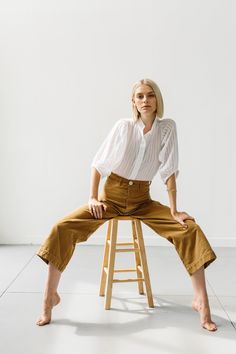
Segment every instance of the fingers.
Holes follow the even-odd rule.
[[[183,226],[183,228],[187,229],[188,227],[189,226],[185,223],[183,222],[181,223]]]
[[[185,220],[181,218],[180,217],[179,222],[183,227],[184,228],[186,229],[188,226],[184,221]]]
[[[107,207],[107,205],[103,204],[103,207],[106,213]]]
[[[182,228],[186,228],[189,226],[183,221],[185,220],[179,217],[178,217],[174,219],[184,227]]]
[[[181,223],[185,229],[188,228],[188,224],[184,223],[184,222],[183,219]],[[196,222],[194,218],[195,217],[188,216],[190,217],[185,218],[184,220],[188,220],[186,219],[193,220],[195,222]]]
[[[95,205],[91,205],[89,210],[90,210],[91,213],[95,218],[100,219],[103,217],[103,210],[104,208],[106,212],[107,206],[105,204],[101,203],[102,204]]]
[[[99,205],[95,206],[94,206],[92,210],[93,212],[94,217],[97,218],[102,218],[102,207]]]

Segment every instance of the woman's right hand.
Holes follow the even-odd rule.
[[[99,201],[95,198],[89,198],[89,202],[88,203],[90,212],[95,218],[99,218],[101,219],[103,215],[102,216],[104,209],[106,212],[107,206],[105,204]]]

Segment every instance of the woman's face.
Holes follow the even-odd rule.
[[[156,97],[154,92],[152,88],[148,85],[142,84],[136,90],[134,94],[133,100],[137,108],[141,115],[151,115],[156,111],[157,107]]]

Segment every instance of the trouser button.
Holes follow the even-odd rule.
[[[129,185],[133,185],[133,181],[129,181]]]

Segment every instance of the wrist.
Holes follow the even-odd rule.
[[[175,209],[171,209],[171,214],[173,215],[177,213],[177,210]]]

